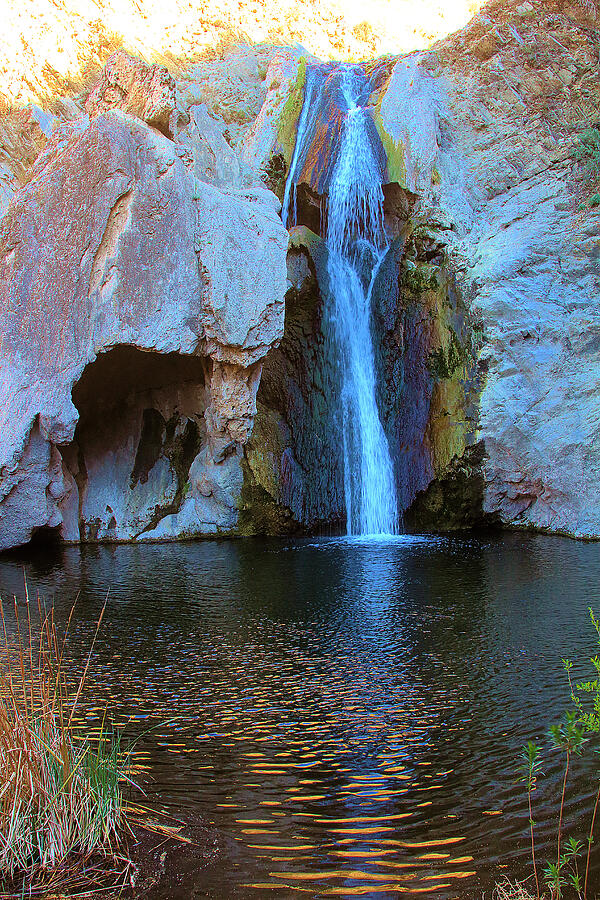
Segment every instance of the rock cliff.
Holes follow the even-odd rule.
[[[306,161],[296,198],[299,226],[288,236],[278,216],[304,95],[306,66],[317,61],[301,49],[245,46],[169,70],[117,53],[88,90],[52,104],[12,111],[0,123],[0,312],[2,318],[0,436],[0,548],[25,543],[39,528],[54,528],[67,540],[160,539],[219,533],[285,533],[339,523],[344,517],[338,439],[328,400],[335,389],[331,351],[322,323],[327,271],[322,222],[336,104],[324,114],[320,148]],[[592,179],[575,152],[583,129],[597,124],[600,104],[597,70],[600,47],[594,3],[491,0],[467,27],[423,52],[384,57],[369,65],[371,118],[386,156],[385,215],[391,249],[373,287],[373,324],[378,340],[379,403],[396,464],[399,495],[407,524],[432,531],[490,523],[600,538],[600,219]]]
[[[218,172],[226,165],[223,136],[200,108],[175,141],[149,124],[168,126],[175,116],[174,85],[167,73],[131,71],[133,64],[122,55],[113,60],[102,86],[112,80],[110,103],[100,87],[91,92],[87,109],[93,113],[56,127],[35,164],[29,182],[18,191],[0,225],[0,314],[2,319],[0,459],[0,548],[24,543],[41,527],[59,528],[64,540],[178,537],[232,529],[237,523],[237,501],[241,487],[240,451],[251,431],[262,359],[283,334],[287,236],[278,216],[278,200],[239,165],[224,186]],[[129,90],[121,89],[117,69],[129,77]],[[148,117],[150,124],[122,110],[121,106]],[[206,166],[207,152],[218,165]]]
[[[580,132],[597,122],[600,99],[596,70],[600,45],[594,5],[586,4],[490,2],[468,27],[424,52],[373,64],[372,115],[387,156],[387,214],[389,235],[399,234],[396,263],[375,288],[375,327],[380,328],[382,403],[397,462],[399,488],[408,521],[419,527],[443,529],[493,522],[585,537],[600,537],[599,465],[600,375],[597,334],[600,308],[600,213],[588,199],[595,189],[574,154]],[[287,77],[289,102],[273,118],[260,117],[245,139],[245,154],[267,173],[278,157],[290,164],[289,120],[296,122],[304,80],[301,61]],[[333,133],[324,126],[322,144],[304,164],[298,196],[300,221],[318,233],[325,156]],[[312,464],[292,432],[285,450],[300,470]],[[319,344],[305,335],[300,356],[307,359]],[[335,501],[324,511],[326,520],[335,519]],[[314,233],[307,250],[316,261]],[[276,354],[267,364],[266,384]]]
[[[592,4],[492,2],[464,31],[438,45],[429,53],[402,59],[394,68],[379,105],[379,125],[401,185],[416,194],[426,216],[429,208],[441,215],[447,261],[478,334],[478,371],[481,383],[473,441],[483,441],[483,510],[503,523],[586,537],[600,536],[599,450],[600,384],[598,329],[600,322],[600,214],[586,202],[592,190],[572,152],[580,132],[597,121],[600,97],[597,75],[599,38]]]

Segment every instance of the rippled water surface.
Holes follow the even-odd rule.
[[[519,749],[528,737],[542,736],[567,696],[560,657],[585,658],[595,647],[586,607],[600,608],[600,546],[555,538],[510,535],[502,538],[397,538],[383,542],[340,539],[216,542],[40,551],[0,558],[0,593],[22,596],[24,573],[31,591],[53,600],[63,623],[77,595],[70,651],[82,661],[107,592],[107,612],[95,650],[90,687],[100,699],[111,697],[120,721],[132,732],[152,727],[139,746],[150,802],[184,817],[199,815],[215,830],[221,851],[208,866],[195,868],[164,897],[392,896],[409,893],[442,898],[480,898],[505,865],[512,874],[527,874],[527,813],[515,772]],[[560,759],[550,756],[536,801],[541,845],[551,840]],[[567,812],[568,832],[582,833],[591,804],[583,778],[575,774]]]

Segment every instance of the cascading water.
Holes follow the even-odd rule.
[[[296,201],[296,174],[299,169],[303,156],[306,151],[306,136],[311,133],[318,108],[318,98],[326,82],[318,68],[308,68],[305,75],[304,100],[297,126],[297,136],[286,182],[282,210],[282,220],[285,227],[295,224],[297,216]]]
[[[348,533],[371,534],[394,533],[396,529],[397,509],[393,469],[388,443],[377,408],[375,363],[371,324],[371,291],[377,271],[387,248],[383,222],[383,196],[380,164],[375,154],[366,124],[367,112],[357,101],[365,85],[365,75],[357,69],[348,67],[343,69],[341,87],[347,110],[338,157],[329,185],[327,233],[329,287],[332,301],[331,314],[340,355],[346,512]]]
[[[348,534],[394,534],[397,530],[397,503],[393,469],[388,443],[379,414],[376,398],[376,372],[371,323],[371,296],[374,280],[387,249],[383,220],[382,165],[373,139],[376,134],[364,104],[369,94],[367,77],[359,67],[341,65],[326,78],[313,76],[307,83],[294,154],[286,188],[284,215],[288,219],[290,191],[294,191],[298,167],[310,141],[311,104],[317,91],[328,85],[340,95],[344,116],[337,156],[328,181],[327,226],[326,230],[328,293],[325,315],[330,324],[339,366],[341,428],[343,444],[345,505]],[[295,222],[294,207],[290,221]]]

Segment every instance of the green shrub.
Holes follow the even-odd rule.
[[[589,827],[582,839],[564,835],[563,829],[565,804],[574,761],[583,754],[596,750],[600,731],[600,658],[597,654],[589,660],[591,667],[591,678],[575,684],[572,678],[573,663],[568,659],[562,660],[570,688],[570,705],[557,723],[551,726],[548,732],[550,750],[561,753],[563,760],[563,774],[558,807],[559,811],[556,835],[556,857],[547,861],[544,870],[544,880],[549,891],[550,900],[559,900],[570,897],[588,900],[590,864],[600,800],[600,772],[594,778],[593,789],[595,800]],[[538,900],[549,895],[540,893],[536,853],[532,799],[541,771],[543,749],[530,740],[522,750],[519,771],[520,780],[525,786],[528,802],[532,867],[535,880],[535,895],[531,894],[519,885],[513,886],[504,878],[497,890],[498,897],[534,897]],[[600,646],[600,621],[589,608],[590,618]]]
[[[589,181],[595,184],[600,176],[600,129],[596,126],[587,128],[577,136],[577,142],[571,154],[574,159],[581,163]],[[600,206],[600,194],[596,192],[587,197],[580,205],[579,209],[586,209]]]
[[[576,137],[578,142],[573,151],[572,156],[577,160],[582,163],[589,174],[595,177],[600,174],[600,130],[596,127],[588,127]]]

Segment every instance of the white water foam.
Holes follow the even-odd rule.
[[[376,373],[371,321],[371,293],[376,274],[387,250],[387,243],[383,222],[383,195],[380,166],[367,127],[368,111],[357,102],[365,83],[364,73],[353,67],[343,67],[342,92],[347,108],[340,149],[329,187],[327,236],[329,285],[331,308],[330,312],[339,351],[347,533],[370,535],[394,534],[397,530],[397,502],[392,460],[376,401]]]

